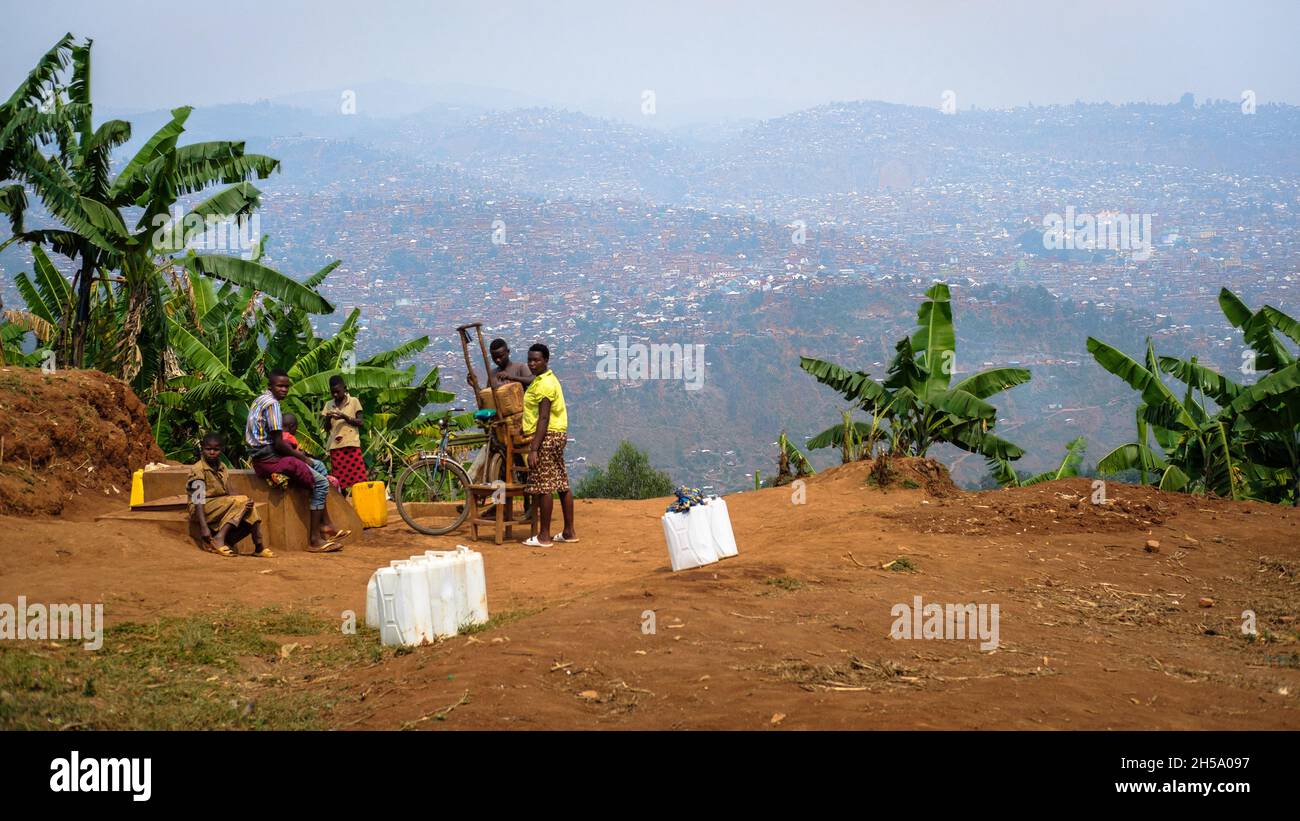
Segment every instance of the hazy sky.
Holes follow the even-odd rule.
[[[1294,0],[1201,2],[1135,0],[1086,2],[897,0],[893,2],[580,2],[528,3],[499,0],[449,4],[406,0],[219,0],[210,3],[0,0],[5,26],[0,35],[0,86],[6,95],[45,49],[66,31],[95,38],[95,99],[102,105],[135,109],[259,100],[307,90],[345,89],[391,78],[422,84],[467,84],[512,90],[541,101],[602,113],[635,113],[644,89],[653,89],[661,113],[676,106],[704,109],[720,99],[755,113],[849,99],[875,99],[937,107],[944,89],[953,89],[960,108],[1090,100],[1169,102],[1184,92],[1238,100],[1243,89],[1254,89],[1260,102],[1300,103],[1300,3]]]

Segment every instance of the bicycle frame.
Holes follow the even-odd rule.
[[[440,421],[441,435],[437,450],[429,454],[421,453],[421,460],[436,460],[437,464],[433,472],[434,485],[439,488],[444,473],[444,464],[448,461],[454,461],[448,451],[448,444],[451,432],[450,423],[445,420]]]

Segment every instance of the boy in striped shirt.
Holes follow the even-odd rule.
[[[245,438],[254,471],[258,476],[269,479],[272,474],[279,473],[288,477],[292,483],[311,490],[309,552],[333,552],[342,549],[341,541],[349,532],[335,530],[325,507],[330,484],[324,476],[313,471],[310,466],[310,457],[285,439],[280,403],[287,395],[291,386],[290,378],[284,370],[274,369],[268,374],[268,390],[256,398],[250,407],[246,424]]]

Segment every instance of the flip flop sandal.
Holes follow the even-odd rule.
[[[202,550],[222,556],[227,557],[236,557],[238,554],[231,550],[229,546],[225,545],[218,546],[211,542],[205,542],[201,546]]]
[[[347,530],[340,531],[336,530],[332,535],[327,535],[330,541],[341,542],[351,535],[353,531]]]
[[[329,540],[326,543],[319,547],[314,547],[308,546],[307,551],[311,553],[327,553],[341,551],[344,547],[335,540]]]
[[[561,534],[553,537],[553,541],[557,543],[566,543],[571,544],[576,543],[580,541],[580,539],[576,537],[572,538],[566,538]]]
[[[540,542],[536,536],[532,536],[520,543],[526,546],[546,548],[552,547],[553,543]]]
[[[275,553],[268,548],[263,547],[262,549],[256,550],[250,555],[256,558],[275,558]]]

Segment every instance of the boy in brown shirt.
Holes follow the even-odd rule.
[[[260,526],[260,518],[256,512],[254,502],[246,496],[229,494],[227,488],[227,471],[221,459],[224,442],[218,433],[208,433],[201,440],[201,458],[191,468],[187,483],[191,532],[203,550],[229,557],[239,555],[230,547],[250,534],[254,545],[253,557],[271,558],[275,555],[264,546]]]

